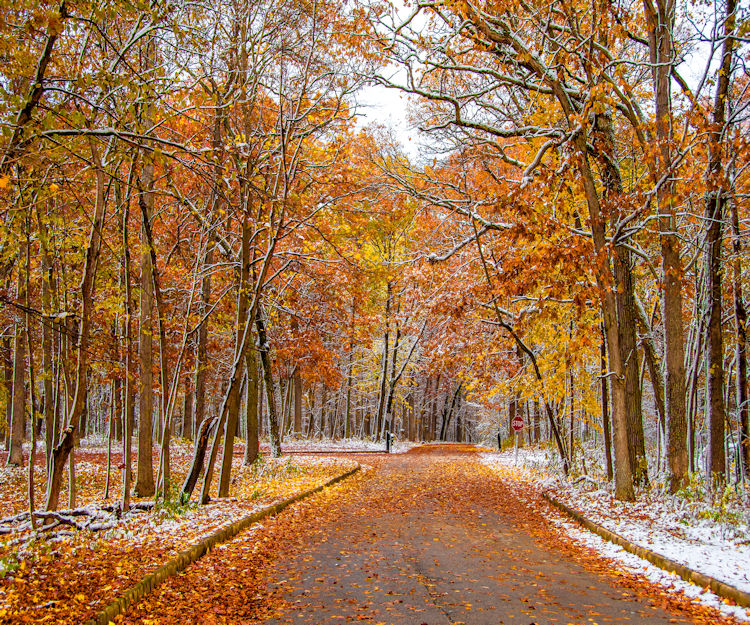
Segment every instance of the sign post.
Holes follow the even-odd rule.
[[[524,426],[524,422],[522,416],[515,416],[511,422],[511,426],[514,432],[514,464],[517,464],[518,448],[518,433],[522,430]]]

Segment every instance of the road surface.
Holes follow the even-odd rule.
[[[360,456],[359,461],[370,466],[354,477],[300,503],[216,549],[133,606],[121,622],[159,625],[168,623],[229,624],[264,623],[268,625],[348,623],[439,625],[526,625],[630,623],[644,625],[675,623],[732,623],[709,610],[620,570],[612,563],[566,539],[542,514],[519,498],[520,483],[506,483],[480,463],[474,447],[426,445],[402,454]]]

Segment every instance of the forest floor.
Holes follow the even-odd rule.
[[[106,447],[85,445],[76,451],[77,510],[98,514],[95,525],[104,529],[93,531],[60,526],[49,532],[16,531],[0,536],[0,623],[81,623],[90,618],[134,584],[183,550],[227,524],[244,517],[256,510],[323,483],[357,465],[352,459],[309,456],[286,456],[276,460],[265,454],[250,468],[242,464],[241,447],[234,457],[230,498],[213,501],[204,506],[164,503],[149,511],[134,511],[117,519],[113,514],[100,511],[102,506],[116,504],[121,496],[119,466],[122,454],[113,453],[110,498],[104,501],[107,457]],[[27,468],[5,467],[6,453],[0,453],[0,517],[7,519],[27,508]],[[193,450],[186,441],[174,441],[171,459],[173,482],[181,485],[188,469]],[[43,501],[43,454],[37,454],[36,502],[39,507]],[[147,501],[134,498],[133,503]]]
[[[546,492],[592,521],[638,545],[746,592],[750,591],[750,504],[742,492],[731,486],[721,493],[707,493],[699,481],[695,478],[688,487],[676,495],[669,495],[659,483],[638,490],[636,502],[629,503],[617,501],[597,470],[596,463],[590,462],[588,476],[568,481],[561,480],[559,471],[549,469],[555,455],[543,447],[530,447],[517,450],[482,453],[483,462],[504,480],[521,484],[532,496],[526,503],[536,507],[542,492]],[[539,511],[570,537],[612,559],[634,572],[662,585],[670,592],[678,592],[733,615],[750,622],[750,611],[730,605],[706,589],[684,581],[675,574],[662,570],[585,530],[564,515],[544,505]]]
[[[551,623],[585,624],[624,623],[737,623],[734,619],[679,593],[672,593],[574,541],[539,510],[553,511],[530,483],[506,479],[482,464],[474,446],[432,445],[414,448],[405,454],[358,456],[365,469],[342,483],[293,506],[238,535],[156,589],[114,622],[151,625],[189,622],[204,624],[369,622],[373,624],[464,625]]]
[[[340,443],[334,455],[314,455],[330,445],[301,443],[287,447],[299,452],[274,461],[265,455],[253,470],[243,466],[237,454],[231,498],[199,507],[162,506],[151,512],[127,515],[105,531],[66,531],[54,537],[11,534],[0,545],[0,623],[79,623],[88,619],[150,571],[221,526],[267,504],[319,484],[361,462],[363,471],[249,528],[162,584],[114,622],[156,625],[190,622],[204,624],[369,622],[375,624],[527,625],[531,623],[738,623],[737,619],[687,594],[662,587],[614,557],[605,557],[575,536],[574,528],[541,497],[542,489],[527,466],[467,445],[396,446],[400,454],[373,453],[377,447]],[[78,449],[79,505],[100,506],[106,454],[101,448]],[[0,500],[4,516],[25,508],[24,469],[0,468]],[[182,479],[189,460],[189,445],[173,454],[175,481]]]

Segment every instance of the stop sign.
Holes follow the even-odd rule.
[[[512,419],[511,425],[512,429],[516,432],[523,430],[524,425],[523,417],[517,416]]]

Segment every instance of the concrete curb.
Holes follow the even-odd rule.
[[[737,605],[750,609],[750,594],[730,585],[696,571],[647,549],[633,543],[619,535],[589,520],[580,513],[557,500],[547,493],[543,493],[543,497],[554,506],[597,535],[648,561],[661,569],[674,573],[687,581],[702,587],[708,588],[720,597],[733,601]]]
[[[359,471],[362,467],[358,466],[336,477],[317,487],[309,489],[285,500],[262,509],[223,527],[186,550],[182,552],[152,573],[147,575],[89,621],[85,625],[108,625],[117,615],[121,614],[131,605],[135,603],[165,580],[181,571],[204,555],[217,544],[228,541],[244,529],[263,519],[277,514],[292,504],[310,496],[347,478]]]

